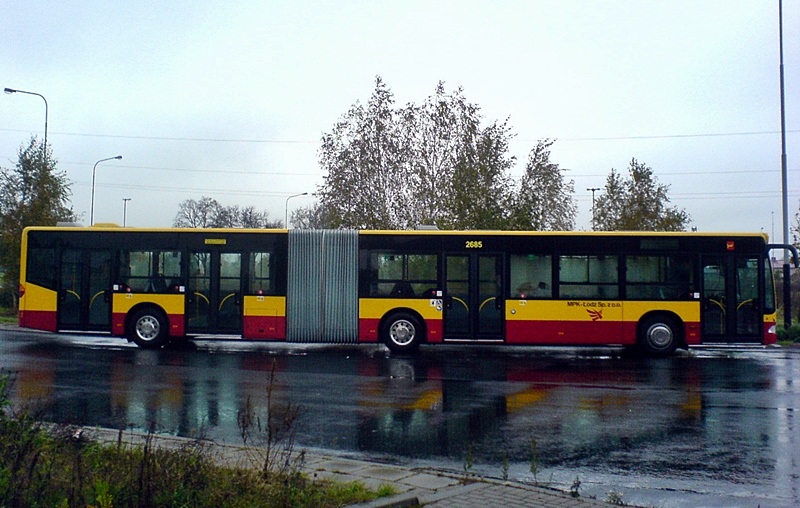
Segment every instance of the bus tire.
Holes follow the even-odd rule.
[[[160,310],[154,307],[144,307],[134,311],[130,318],[127,333],[129,339],[140,347],[146,349],[154,349],[162,346],[168,341],[168,320],[166,315]]]
[[[664,315],[654,315],[644,318],[639,324],[638,331],[638,346],[646,355],[656,357],[663,357],[672,354],[677,348],[681,340],[680,330],[674,319]]]
[[[383,341],[390,350],[394,352],[403,353],[415,352],[419,347],[423,337],[423,328],[419,320],[411,314],[406,312],[398,312],[389,316],[385,321],[383,328],[382,335]]]

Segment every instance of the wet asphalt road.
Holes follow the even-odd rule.
[[[614,349],[429,347],[413,358],[392,356],[381,346],[309,346],[227,341],[196,341],[179,348],[145,352],[117,338],[51,334],[5,327],[0,328],[0,369],[13,377],[12,398],[17,404],[41,407],[46,419],[60,423],[140,429],[153,425],[160,432],[185,436],[201,435],[228,443],[241,444],[236,414],[249,402],[256,412],[266,417],[271,370],[275,368],[271,402],[276,414],[284,415],[289,404],[301,411],[295,426],[298,445],[410,465],[424,465],[530,481],[535,480],[566,489],[579,479],[581,495],[607,499],[613,491],[626,503],[648,506],[800,506],[800,439],[794,418],[800,403],[800,349],[695,350],[666,359],[640,359]]]

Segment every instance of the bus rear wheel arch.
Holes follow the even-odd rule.
[[[415,352],[424,340],[425,335],[425,331],[422,319],[415,313],[407,311],[396,311],[386,316],[382,322],[380,336],[381,340],[391,351],[399,353],[408,353]]]
[[[659,357],[667,356],[673,353],[679,346],[683,344],[683,335],[680,319],[667,313],[655,313],[644,316],[639,322],[637,334],[637,344],[640,350],[648,356]]]
[[[133,309],[128,316],[126,327],[126,334],[128,339],[144,349],[154,349],[165,345],[168,340],[169,321],[165,313],[157,307],[149,305]]]

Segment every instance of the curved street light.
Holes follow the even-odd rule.
[[[114,160],[121,160],[123,156],[119,155],[118,156],[102,159],[98,161],[94,164],[93,170],[92,181],[91,197],[90,220],[90,226],[94,224],[93,217],[94,207],[95,191],[96,169],[98,164],[105,161]]]
[[[285,225],[286,229],[289,229],[288,218],[288,206],[289,200],[296,197],[308,195],[308,192],[302,192],[304,193],[295,194],[288,197],[287,197],[286,201],[285,212]]]
[[[44,138],[44,146],[46,151],[47,143],[48,117],[48,104],[46,98],[42,95],[38,93],[14,89],[6,87],[3,91],[7,94],[19,93],[38,96],[44,101],[45,105],[45,115]]]

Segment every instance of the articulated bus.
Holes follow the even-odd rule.
[[[638,233],[451,231],[242,230],[227,229],[139,229],[94,226],[90,227],[34,227],[24,230],[22,241],[19,326],[55,332],[98,332],[123,337],[143,348],[153,348],[188,337],[277,341],[301,343],[383,343],[393,351],[414,352],[420,344],[597,345],[635,346],[648,355],[663,356],[681,348],[704,344],[737,343],[769,345],[776,341],[776,303],[769,254],[770,247],[764,234]]]

